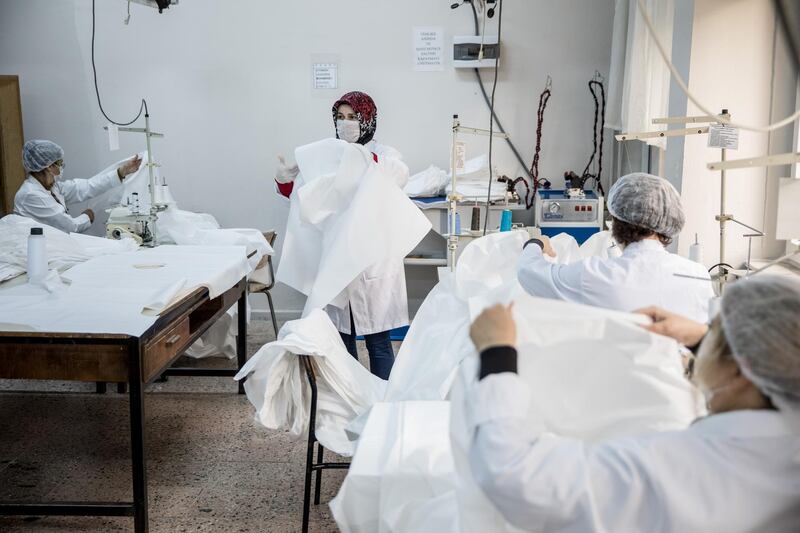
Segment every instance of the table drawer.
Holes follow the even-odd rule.
[[[186,349],[188,340],[190,336],[190,327],[189,318],[185,317],[169,328],[162,334],[151,341],[145,346],[142,364],[142,377],[144,382],[148,382],[162,372],[169,363]]]

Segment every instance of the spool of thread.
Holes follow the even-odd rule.
[[[699,244],[697,234],[695,236],[695,244],[690,245],[689,252],[689,259],[694,262],[702,264],[703,260],[703,256],[702,249],[701,245]]]
[[[512,227],[512,210],[506,209],[502,211],[500,226],[500,232],[510,231]]]
[[[471,221],[470,229],[473,231],[480,231],[481,226],[480,225],[480,208],[476,206],[472,208]]]
[[[456,235],[461,235],[461,224],[460,213],[456,212],[455,217],[455,231]]]
[[[28,238],[27,257],[27,272],[30,284],[40,284],[44,281],[48,274],[48,263],[45,236],[41,227],[32,227]]]

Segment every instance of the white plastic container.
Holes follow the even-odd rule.
[[[33,284],[40,284],[45,280],[48,274],[48,263],[45,236],[41,227],[33,227],[28,238],[27,259],[27,270],[29,282]]]

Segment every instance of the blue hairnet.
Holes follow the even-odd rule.
[[[615,218],[633,225],[646,228],[656,233],[672,238],[680,232],[685,222],[685,217],[677,190],[666,180],[657,176],[645,173],[631,173],[622,177],[613,185],[608,194],[607,205],[609,211]]]
[[[743,374],[779,407],[800,408],[800,282],[777,276],[757,275],[734,283],[726,287],[721,302],[721,317],[724,333],[732,352]]]
[[[24,169],[29,172],[37,172],[43,170],[57,161],[63,159],[64,153],[63,149],[57,144],[47,140],[30,140],[24,144],[22,155]]]

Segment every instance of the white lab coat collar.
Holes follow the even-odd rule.
[[[625,247],[623,251],[624,256],[634,255],[639,253],[657,251],[666,252],[665,248],[660,241],[651,239],[644,239],[630,244]]]
[[[778,411],[762,409],[764,410],[740,410],[710,415],[704,418],[699,419],[692,424],[689,429],[692,432],[717,436],[741,437],[746,438],[765,438],[792,435],[800,435],[800,419],[796,413],[785,413]]]
[[[47,194],[51,191],[48,191],[40,181],[31,175],[28,175],[28,176],[26,181],[30,182],[32,186],[38,190],[40,190],[46,194]],[[54,186],[55,188],[55,184],[54,182]]]

